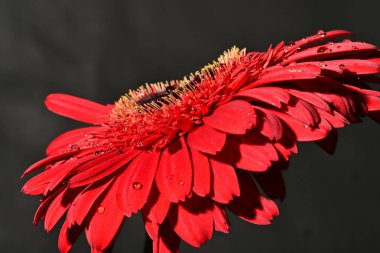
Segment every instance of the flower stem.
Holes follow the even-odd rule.
[[[153,250],[152,241],[148,235],[149,234],[146,234],[144,246],[144,251],[142,252],[147,253],[152,253]]]

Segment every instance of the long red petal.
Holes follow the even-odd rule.
[[[110,113],[112,109],[111,107],[103,105],[81,98],[69,95],[63,94],[51,94],[45,99],[45,104],[49,110],[55,113],[69,118],[87,123],[94,124],[98,124],[104,120]]]
[[[191,148],[191,158],[193,165],[193,191],[198,195],[203,197],[210,193],[210,189],[211,179],[210,164],[208,159],[206,155],[196,150]]]
[[[116,198],[118,179],[117,179],[110,188],[104,198],[100,203],[98,207],[93,210],[92,217],[89,217],[88,223],[85,230],[87,239],[92,249],[100,252],[106,249],[111,244],[118,233],[123,223],[124,219],[124,214],[120,210],[116,202]]]
[[[239,185],[236,174],[234,168],[230,165],[210,158],[210,160],[213,182],[211,194],[213,200],[220,203],[226,204],[230,202],[233,198],[233,196],[239,196],[240,192]]]
[[[156,172],[160,156],[160,152],[153,151],[152,153],[143,153],[136,157],[134,160],[123,173],[120,177],[116,198],[120,208],[126,216],[130,216],[134,213],[141,209],[147,201]]]
[[[173,202],[184,201],[186,196],[190,192],[192,185],[192,165],[190,159],[189,152],[183,137],[171,143],[162,153],[156,177],[156,182],[159,190],[169,201]]]

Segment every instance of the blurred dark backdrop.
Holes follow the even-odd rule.
[[[48,236],[41,226],[33,227],[32,221],[39,199],[21,195],[20,190],[25,180],[20,180],[20,175],[27,166],[44,156],[44,148],[56,135],[81,125],[70,120],[52,114],[45,109],[43,103],[45,96],[52,92],[70,93],[104,103],[111,103],[127,90],[143,83],[178,78],[203,66],[233,44],[251,50],[265,50],[270,43],[277,43],[282,40],[289,41],[314,33],[319,29],[346,29],[354,31],[357,39],[380,45],[379,16],[380,0],[348,1],[283,1],[279,0],[263,1],[156,1],[94,0],[90,1],[48,0],[0,0],[0,108],[1,118],[0,135],[1,141],[0,210],[0,252],[57,252],[56,242],[59,229],[55,228]],[[183,244],[181,252],[254,252],[258,253],[335,252],[380,252],[380,199],[379,180],[380,176],[379,155],[380,127],[367,118],[363,123],[340,130],[340,139],[335,156],[329,157],[312,144],[300,145],[300,155],[294,157],[290,168],[285,174],[288,192],[285,201],[280,204],[281,214],[271,226],[260,227],[241,221],[231,215],[232,229],[229,235],[215,234],[213,239],[202,248],[197,250]],[[116,243],[115,252],[143,252],[144,230],[140,217],[136,216],[127,222]],[[90,252],[83,236],[72,252]]]

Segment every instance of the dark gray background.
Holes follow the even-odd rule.
[[[20,194],[20,190],[25,180],[20,180],[20,175],[27,166],[44,156],[44,147],[59,133],[81,125],[52,114],[44,108],[43,101],[46,95],[52,92],[65,92],[105,103],[111,103],[127,90],[145,82],[176,79],[204,65],[230,46],[235,45],[253,50],[265,50],[270,43],[277,43],[282,40],[291,41],[313,33],[320,29],[347,29],[355,32],[358,39],[380,45],[379,16],[380,0],[347,1],[280,1],[154,1],[94,0],[90,1],[46,0],[0,0],[0,111],[1,117],[0,136],[1,140],[0,209],[0,252],[56,252],[57,227],[48,236],[40,225],[36,228],[31,224],[39,199]],[[293,157],[291,167],[285,174],[288,192],[285,201],[280,204],[281,214],[271,226],[261,227],[244,222],[231,215],[232,229],[229,235],[216,234],[208,244],[197,250],[183,244],[181,252],[254,252],[258,253],[335,252],[380,252],[380,191],[378,185],[380,175],[379,160],[380,127],[367,118],[363,124],[351,126],[339,131],[340,139],[336,154],[332,157],[325,154],[313,144],[300,144],[300,155]],[[142,252],[144,231],[141,220],[138,216],[127,222],[116,243],[115,252]],[[90,252],[82,236],[79,244],[74,247],[74,252]]]

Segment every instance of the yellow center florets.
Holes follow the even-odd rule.
[[[195,91],[200,84],[215,79],[216,73],[220,73],[225,71],[234,64],[235,66],[246,53],[245,49],[241,50],[234,46],[229,50],[225,51],[217,60],[212,63],[205,66],[201,70],[184,77],[182,80],[176,80],[146,84],[141,86],[135,90],[130,90],[127,94],[123,95],[115,105],[112,115],[115,118],[123,118],[131,114],[142,113],[148,113],[161,108],[166,105],[174,105],[180,103],[183,97],[190,92]]]

